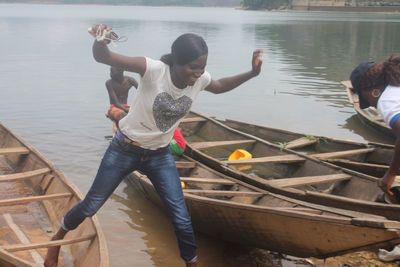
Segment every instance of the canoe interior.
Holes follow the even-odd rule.
[[[14,135],[7,128],[0,124],[0,248],[5,250],[4,257],[0,256],[4,263],[8,255],[16,258],[10,260],[13,264],[8,261],[9,266],[43,266],[43,260],[46,254],[47,247],[51,245],[50,238],[60,226],[62,216],[82,198],[74,186],[69,183],[62,173],[56,170],[53,165],[46,160],[36,151]],[[85,220],[83,224],[75,230],[68,233],[64,240],[71,240],[72,244],[62,246],[58,266],[108,266],[108,257],[104,239],[96,218]],[[30,249],[29,245],[39,245],[38,249]],[[87,239],[79,242],[78,238]],[[18,248],[21,244],[26,247]]]
[[[374,147],[373,151],[366,153],[351,155],[342,158],[338,157],[330,159],[325,160],[338,166],[346,168],[369,175],[377,177],[382,177],[387,170],[393,156],[394,147],[390,145],[374,144],[361,143],[318,136],[307,134],[301,134],[278,129],[270,128],[263,126],[248,124],[243,122],[231,120],[220,120],[220,122],[229,127],[248,134],[255,136],[282,147],[290,149],[300,153],[309,155],[332,152],[345,151]],[[302,140],[310,140],[310,142],[298,142]]]
[[[184,185],[183,189],[188,208],[190,212],[195,229],[213,237],[244,245],[262,248],[300,257],[315,257],[324,258],[330,256],[338,255],[352,251],[376,248],[376,243],[380,246],[390,246],[399,242],[398,234],[385,228],[369,227],[372,220],[376,226],[381,222],[387,221],[384,217],[326,207],[303,202],[267,192],[245,184],[232,178],[228,177],[186,157],[179,157],[177,167]],[[162,207],[160,200],[148,178],[138,172],[134,172],[127,178],[133,183],[150,199],[158,205]],[[194,162],[193,166],[188,163],[185,168],[181,162]],[[397,228],[400,224],[395,222],[391,227]],[[360,221],[354,225],[353,220]]]
[[[382,203],[382,191],[376,186],[377,178],[344,169],[321,161],[311,157],[304,157],[303,154],[285,149],[273,144],[232,129],[210,118],[193,112],[181,122],[180,127],[181,131],[188,143],[187,154],[217,170],[258,187],[277,193],[316,203],[377,214],[396,220],[400,219],[400,207],[396,205],[387,205]],[[252,154],[252,159],[240,162],[228,161],[228,156],[238,148],[246,150]],[[368,154],[376,149],[369,147],[350,154],[353,158],[362,154]],[[221,141],[236,141],[236,144],[217,146],[211,145]],[[319,154],[320,158],[336,159],[335,154]],[[253,139],[252,144],[243,141]],[[201,150],[194,147],[201,145]]]

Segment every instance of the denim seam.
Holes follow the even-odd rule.
[[[62,229],[66,231],[70,231],[69,230],[65,225],[64,221],[65,217],[64,216],[61,220],[60,224]]]

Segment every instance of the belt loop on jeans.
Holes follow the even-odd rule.
[[[119,129],[116,134],[116,138],[119,140],[129,144],[137,147],[141,147],[140,143],[137,142],[132,140],[124,135]]]
[[[118,130],[115,135],[115,136],[118,140],[126,143],[133,146],[134,147],[144,151],[152,152],[156,152],[158,153],[166,150],[169,149],[169,145],[167,145],[167,146],[155,149],[151,149],[143,148],[140,143],[137,142],[132,140],[127,137],[119,130]]]

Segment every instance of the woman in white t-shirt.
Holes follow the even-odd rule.
[[[174,41],[171,48],[171,53],[163,56],[160,61],[144,57],[130,57],[111,52],[107,46],[112,37],[111,30],[108,26],[100,24],[92,27],[90,32],[96,39],[93,45],[93,55],[96,61],[128,71],[138,73],[140,77],[140,82],[130,109],[128,113],[119,123],[119,128],[104,156],[94,181],[84,200],[79,203],[66,214],[62,221],[62,226],[54,236],[53,240],[63,239],[67,232],[74,229],[80,225],[86,217],[93,216],[104,203],[127,174],[139,169],[149,177],[165,206],[175,230],[181,257],[185,262],[187,267],[195,267],[197,260],[196,245],[191,221],[185,203],[179,177],[173,157],[169,149],[169,144],[180,121],[189,111],[194,100],[200,91],[204,90],[217,94],[232,90],[244,82],[258,75],[262,69],[261,50],[254,50],[252,57],[252,67],[250,71],[217,80],[213,80],[206,70],[208,48],[202,37],[194,34],[183,34]],[[45,263],[45,267],[56,267],[60,247],[53,247],[48,249]]]
[[[393,157],[388,170],[383,177],[379,180],[378,185],[382,190],[392,196],[393,194],[390,189],[398,172],[400,165],[400,79],[400,56],[393,55],[386,60],[378,63],[368,62],[360,63],[352,72],[350,77],[354,91],[358,94],[360,106],[363,109],[371,106],[376,107],[378,111],[382,116],[384,120],[391,128],[396,137],[394,156]]]

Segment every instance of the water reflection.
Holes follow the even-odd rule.
[[[285,93],[303,96],[313,96],[334,106],[341,107],[345,101],[344,92],[339,84],[341,80],[348,79],[349,74],[356,64],[364,60],[380,60],[392,53],[398,52],[397,44],[400,40],[400,30],[398,23],[378,22],[344,21],[329,22],[325,21],[298,21],[294,23],[263,25],[257,25],[255,31],[257,42],[268,46],[282,65],[279,70],[289,74],[281,81],[292,85]]]
[[[374,128],[370,126],[366,125],[359,119],[357,114],[354,114],[347,119],[345,124],[342,127],[356,133],[361,136],[366,140],[372,142],[382,143],[389,144],[394,144],[395,140],[394,139],[390,137],[385,135]]]

